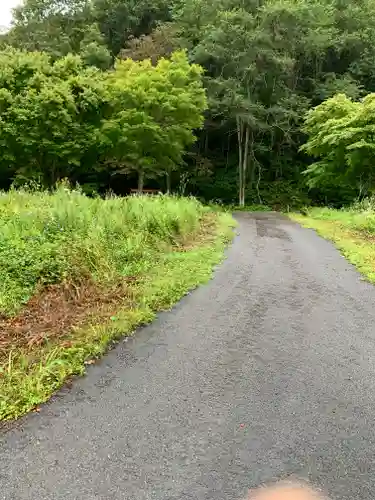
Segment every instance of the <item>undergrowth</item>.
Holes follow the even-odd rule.
[[[84,373],[86,365],[105,351],[112,342],[127,334],[131,334],[138,325],[150,322],[154,317],[156,311],[169,308],[191,289],[210,278],[213,266],[221,260],[225,246],[232,234],[233,220],[228,213],[213,213],[194,199],[162,196],[152,197],[110,198],[106,200],[88,198],[78,191],[72,191],[61,185],[54,194],[22,191],[14,191],[0,195],[0,280],[0,313],[4,320],[12,322],[27,305],[28,299],[52,283],[83,284],[87,279],[106,287],[123,280],[128,280],[126,296],[120,296],[115,304],[111,303],[111,313],[97,319],[91,315],[89,320],[57,338],[49,337],[34,346],[6,344],[0,354],[0,421],[17,418],[48,399],[72,375]]]
[[[313,207],[304,209],[304,214],[309,218],[320,220],[331,221],[339,223],[344,227],[353,230],[367,233],[370,235],[375,233],[375,198],[368,198],[353,204],[352,206],[340,209],[336,209],[325,207]]]
[[[184,239],[198,230],[205,208],[193,198],[177,198],[165,196],[152,197],[109,198],[105,200],[87,197],[78,191],[70,190],[62,184],[53,194],[46,192],[12,191],[0,194],[0,313],[9,316],[18,312],[34,293],[37,287],[68,281],[78,282],[89,277],[96,282],[113,281],[116,277],[136,275],[146,271],[153,265],[155,258],[172,245],[180,245]]]

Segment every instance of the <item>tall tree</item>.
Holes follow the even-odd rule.
[[[5,35],[6,41],[15,47],[32,51],[46,51],[55,58],[63,56],[70,52],[79,53],[81,43],[89,26],[94,23],[90,2],[86,0],[26,0],[23,4],[15,9],[12,29]]]
[[[267,202],[277,205],[280,198],[299,198],[302,189],[307,190],[304,177],[301,173],[310,159],[299,151],[304,139],[303,118],[308,108],[316,106],[338,93],[343,93],[355,101],[375,90],[375,2],[371,0],[217,0],[208,3],[201,0],[158,0],[151,5],[147,0],[26,0],[16,12],[13,28],[1,39],[16,47],[32,51],[46,51],[55,61],[69,53],[79,54],[86,67],[94,65],[102,70],[113,69],[117,55],[139,61],[150,58],[154,67],[162,57],[170,57],[175,48],[187,48],[189,60],[203,66],[209,106],[203,130],[193,148],[185,158],[189,173],[184,169],[184,187],[188,178],[190,188],[199,196],[234,201],[235,196],[243,205],[247,199],[253,202]],[[320,199],[335,192],[334,184],[328,189],[328,181],[310,193]],[[211,168],[199,168],[202,164]]]
[[[206,98],[201,79],[201,69],[197,64],[190,65],[184,52],[175,52],[170,59],[160,59],[155,67],[149,59],[139,63],[129,59],[117,62],[116,70],[108,78],[113,87],[112,98],[117,110],[105,123],[104,127],[111,141],[111,147],[114,158],[113,166],[118,172],[120,164],[122,172],[127,173],[134,171],[138,176],[138,190],[142,191],[145,179],[165,175],[169,177],[172,170],[182,163],[182,157],[186,147],[192,144],[195,140],[194,130],[203,126],[203,113],[206,107]]]
[[[311,186],[317,186],[331,183],[351,185],[356,186],[360,197],[368,193],[375,188],[375,143],[374,139],[375,125],[375,94],[369,94],[361,101],[352,101],[343,94],[339,94],[309,111],[306,117],[304,129],[308,136],[308,140],[302,148],[310,155],[316,157],[318,161],[309,166],[305,173]]]
[[[244,206],[246,185],[258,188],[263,169],[261,159],[268,146],[275,154],[275,147],[280,151],[284,142],[290,147],[298,130],[298,122],[308,103],[308,99],[296,90],[298,79],[298,56],[312,31],[318,27],[325,27],[326,40],[331,41],[325,14],[317,3],[316,8],[319,12],[312,12],[312,2],[299,3],[284,1],[245,2],[245,8],[236,8],[236,2],[220,1],[208,7],[196,0],[180,8],[176,14],[181,29],[190,46],[192,58],[207,69],[207,85],[212,118],[223,123],[229,122],[229,134],[234,127],[236,133],[238,154],[239,203]]]
[[[170,21],[170,16],[169,7],[170,3],[165,0],[155,0],[151,3],[146,0],[93,0],[94,12],[95,19],[99,25],[108,47],[112,54],[117,56],[121,50],[125,47],[127,41],[132,37],[138,37],[142,35],[149,34],[156,26],[159,21]]]
[[[233,156],[236,138],[239,202],[244,205],[246,188],[261,202],[260,192],[263,180],[292,179],[299,180],[303,159],[298,151],[303,137],[301,126],[304,115],[309,106],[316,104],[340,91],[355,98],[361,95],[366,87],[372,85],[372,72],[371,63],[375,39],[373,24],[375,4],[370,0],[361,0],[357,5],[345,0],[268,0],[217,0],[208,4],[200,0],[188,0],[174,3],[174,16],[180,38],[189,49],[190,57],[206,69],[206,79],[210,108],[203,139],[200,143],[206,153],[211,149],[207,145],[221,135],[226,148],[222,148],[221,154],[226,156],[226,166]]]

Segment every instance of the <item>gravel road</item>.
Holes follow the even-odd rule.
[[[88,371],[88,375],[60,393],[38,414],[33,414],[0,434],[0,498],[7,500],[235,500],[243,498],[249,488],[282,478],[304,478],[327,491],[333,500],[374,500],[375,490],[375,288],[363,281],[360,276],[327,241],[276,214],[240,214],[237,236],[225,262],[217,269],[214,279],[185,298],[170,312],[161,314],[153,324],[140,330],[133,339],[122,343]]]

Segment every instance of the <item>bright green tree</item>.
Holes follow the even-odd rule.
[[[47,186],[52,186],[60,179],[67,178],[74,182],[78,181],[86,175],[110,169],[112,173],[134,171],[138,173],[140,191],[146,178],[168,174],[181,163],[185,148],[195,141],[194,130],[202,126],[206,100],[201,78],[201,67],[189,64],[185,52],[174,53],[170,60],[161,59],[155,67],[150,61],[136,62],[131,60],[119,61],[114,71],[104,72],[92,67],[87,67],[79,56],[69,55],[54,62],[45,54],[30,53],[9,49],[0,53],[0,63],[2,70],[0,78],[0,171],[3,177],[9,177],[18,182],[35,179]]]
[[[108,76],[111,86],[112,98],[117,110],[105,124],[105,130],[113,145],[114,167],[118,170],[118,163],[122,164],[122,170],[125,174],[134,170],[138,175],[138,190],[142,191],[145,179],[167,174],[168,179],[172,170],[181,164],[185,148],[195,141],[194,131],[203,125],[203,113],[206,108],[206,98],[201,79],[202,70],[198,65],[190,64],[184,52],[175,52],[170,59],[160,59],[155,67],[150,60],[136,62],[130,59],[117,62],[115,71]]]
[[[360,101],[354,101],[342,94],[338,94],[309,111],[306,117],[304,129],[308,137],[306,144],[301,148],[312,156],[319,160],[308,167],[305,173],[311,186],[339,183],[357,186],[359,197],[375,188],[375,94],[370,94]]]
[[[0,53],[0,63],[2,70],[0,81],[0,170],[5,171],[17,181],[36,179],[49,187],[64,176],[76,181],[82,169],[89,168],[91,162],[97,155],[100,143],[101,123],[108,109],[108,90],[99,71],[91,68],[85,68],[79,57],[70,55],[52,64],[46,55],[37,53],[26,53],[12,50]]]

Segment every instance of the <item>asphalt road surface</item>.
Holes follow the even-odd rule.
[[[8,500],[233,500],[242,499],[250,488],[280,479],[302,478],[327,491],[333,500],[373,500],[375,496],[375,291],[327,241],[276,214],[243,214],[239,216],[239,232],[225,262],[218,268],[212,281],[189,295],[170,312],[161,314],[153,324],[141,330],[129,342],[123,342],[69,389],[65,389],[38,413],[30,416],[0,434],[0,498]]]

